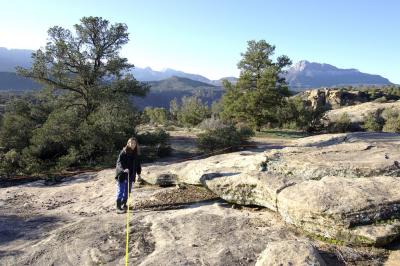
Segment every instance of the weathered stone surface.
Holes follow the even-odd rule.
[[[364,229],[355,229],[361,225],[372,224],[378,221],[381,221],[400,218],[400,177],[395,177],[381,176],[383,177],[360,178],[356,179],[352,178],[326,177],[321,180],[316,181],[314,180],[306,181],[284,189],[278,196],[277,203],[279,213],[286,222],[293,224],[309,232],[331,238],[363,244],[383,245],[392,241],[399,232],[399,226],[394,224],[392,228],[376,225],[375,227]]]
[[[399,99],[397,97],[386,93],[382,91],[379,91],[372,97],[365,92],[361,91],[353,90],[345,91],[347,90],[325,88],[323,89],[306,90],[293,97],[300,97],[304,101],[308,102],[308,104],[314,108],[323,108],[327,110],[342,108],[349,106],[358,106],[364,103],[368,102],[372,102],[377,99],[384,97],[388,100],[394,101]]]
[[[308,256],[302,248],[288,244],[279,246],[276,242],[288,240],[302,242],[310,240],[293,230],[291,224],[314,234],[353,243],[373,245],[383,245],[399,235],[399,209],[400,185],[396,161],[399,157],[399,134],[383,134],[353,133],[317,136],[296,141],[293,147],[266,153],[242,152],[215,156],[206,159],[189,161],[177,164],[147,166],[143,168],[142,177],[153,182],[202,184],[225,199],[239,204],[264,206],[274,211],[247,208],[233,209],[229,204],[219,201],[190,200],[183,205],[175,199],[182,198],[184,188],[160,188],[153,186],[134,187],[131,199],[135,208],[131,215],[129,252],[131,265],[208,265],[254,265],[257,256],[267,247],[278,246],[277,251],[297,262]],[[48,187],[40,181],[0,190],[0,205],[4,214],[0,219],[0,265],[92,264],[117,265],[124,263],[125,247],[125,216],[115,214],[115,169],[110,169],[95,173],[87,173],[64,179],[62,183]],[[320,253],[329,265],[336,265],[340,261],[349,261],[354,264],[371,265],[381,265],[387,254],[385,250],[371,247],[339,246],[318,241],[311,241],[320,249],[330,247]],[[267,171],[261,172],[257,170],[262,161],[267,161]],[[373,255],[376,250],[385,254],[377,256]],[[335,260],[336,249],[340,256]],[[397,261],[391,254],[390,261]],[[335,261],[329,263],[327,258]]]
[[[316,235],[358,244],[383,245],[393,240],[399,233],[399,226],[395,224],[385,224],[385,220],[400,218],[400,134],[390,133],[361,133],[332,134],[309,137],[293,142],[293,146],[278,150],[272,150],[264,153],[241,152],[215,156],[206,159],[190,161],[166,166],[154,166],[145,168],[144,177],[156,184],[158,179],[164,175],[176,177],[175,183],[202,184],[224,200],[238,204],[263,206],[280,214],[285,221]],[[260,171],[260,165],[263,161],[266,166],[266,171]]]
[[[72,177],[55,186],[44,185],[42,181],[22,185],[0,190],[0,201],[6,203],[1,207],[0,224],[0,265],[125,265],[126,216],[115,213],[115,169],[110,169],[95,173],[87,173]],[[235,209],[221,200],[188,202],[184,208],[174,205],[174,199],[179,201],[181,189],[175,187],[163,188],[152,186],[135,187],[132,193],[131,204],[134,208],[129,217],[129,243],[128,247],[129,265],[250,265],[254,265],[257,257],[270,241],[299,239],[307,242],[306,236],[299,236],[289,230],[277,214],[266,210]],[[148,208],[141,203],[151,205],[153,209]],[[154,207],[153,200],[159,205]]]
[[[255,170],[259,168],[259,164],[264,160],[264,155],[260,152],[255,152],[244,151],[240,152],[237,152],[226,154],[217,155],[203,159],[187,161],[163,166],[159,165],[155,165],[144,167],[142,176],[145,181],[151,184],[158,184],[157,181],[165,175],[173,176],[171,183],[183,183],[197,185],[201,185],[201,181],[202,176],[211,173],[228,173],[240,173],[245,170]]]
[[[266,153],[267,170],[269,173],[295,177],[305,180],[316,179],[320,179],[325,176],[352,177],[369,177],[381,175],[396,176],[400,176],[400,134],[392,133],[373,133],[360,132],[356,133],[336,134],[309,137],[298,141],[295,147],[290,147],[279,150],[273,150]]]
[[[326,265],[324,261],[321,257],[317,250],[309,243],[304,241],[292,240],[287,240],[285,241],[280,241],[272,242],[268,244],[266,249],[262,252],[257,261],[255,266],[268,266],[285,265],[308,266],[321,266]]]
[[[335,109],[339,108],[343,106],[349,106],[366,102],[370,101],[369,97],[365,92],[357,91],[345,91],[337,89],[330,89],[326,88],[324,89],[320,89],[308,90],[300,93],[300,97],[308,102],[314,109],[319,108],[331,109]]]
[[[375,224],[360,226],[358,226],[352,229],[351,235],[357,237],[358,235],[358,239],[353,239],[366,244],[378,246],[382,246],[390,242],[400,235],[400,224],[399,220],[393,221],[389,220],[382,224]]]
[[[396,250],[398,251],[392,251],[389,256],[387,261],[385,262],[384,266],[399,266],[400,258],[400,250]]]
[[[296,184],[296,179],[288,177],[271,175],[266,172],[255,171],[251,171],[233,175],[226,173],[216,173],[203,176],[202,183],[205,186],[224,200],[238,204],[247,205],[256,205],[266,207],[274,211],[277,211],[276,201],[278,193],[286,187]]]
[[[365,119],[366,115],[370,113],[376,113],[379,109],[379,111],[388,110],[392,110],[400,113],[400,100],[395,102],[382,103],[372,102],[368,102],[357,105],[349,106],[338,109],[328,111],[326,114],[326,118],[327,118],[329,122],[334,122],[338,120],[342,115],[346,113],[349,117],[352,123],[362,123]]]

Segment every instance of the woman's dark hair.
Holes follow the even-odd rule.
[[[134,137],[130,137],[132,138],[129,138],[125,147],[124,148],[127,153],[135,153],[137,155],[141,154],[140,153],[140,149],[139,144],[136,138]],[[134,148],[132,150],[132,142],[136,143],[135,144]]]

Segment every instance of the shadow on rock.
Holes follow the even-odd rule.
[[[28,218],[24,218],[14,215],[0,215],[0,246],[19,239],[28,240],[34,240],[42,238],[44,234],[45,234],[57,226],[57,223],[62,222],[61,218],[50,216],[36,216]]]

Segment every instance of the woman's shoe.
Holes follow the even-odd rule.
[[[127,200],[122,200],[121,202],[121,206],[124,211],[126,211],[128,208],[127,204]]]
[[[125,213],[125,210],[123,209],[121,203],[122,205],[122,201],[120,200],[115,201],[117,202],[117,207],[116,207],[118,215],[119,214]]]

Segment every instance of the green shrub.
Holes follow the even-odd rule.
[[[29,141],[32,135],[32,131],[37,125],[34,120],[30,117],[31,109],[28,101],[18,99],[10,102],[7,106],[7,111],[4,115],[2,121],[0,133],[0,146],[4,147],[7,150],[15,149],[20,151],[24,148],[29,145]]]
[[[384,123],[384,119],[380,116],[380,112],[371,112],[365,117],[363,127],[366,131],[371,131],[378,132],[382,131],[382,130]]]
[[[165,144],[169,143],[170,135],[163,129],[159,128],[154,131],[148,131],[140,133],[137,134],[137,138],[140,145],[152,145]]]
[[[228,125],[224,123],[224,121],[219,118],[213,117],[209,118],[207,118],[202,121],[198,126],[200,129],[205,130],[212,130],[225,127]]]
[[[168,113],[166,109],[164,108],[156,108],[146,107],[143,112],[142,117],[142,121],[146,123],[156,124],[160,124],[163,125],[167,123],[168,119]]]
[[[67,154],[63,156],[61,156],[58,160],[56,168],[61,170],[70,167],[79,165],[81,161],[80,158],[80,151],[73,147],[71,147],[70,149],[69,147]]]
[[[231,125],[227,126],[209,130],[205,132],[198,135],[197,145],[200,151],[207,152],[212,152],[225,149],[230,150],[235,150],[252,135],[255,133],[251,129],[243,127],[242,129],[237,129]]]
[[[19,153],[14,149],[12,149],[5,153],[1,153],[0,156],[0,176],[5,176],[7,177],[14,174],[18,171],[20,164],[20,153]]]
[[[188,127],[195,126],[202,122],[206,118],[210,116],[210,111],[207,104],[202,103],[201,99],[195,96],[188,97],[184,96],[182,99],[182,103],[179,109],[177,116],[178,122],[182,125]]]
[[[288,129],[293,130],[300,129],[300,128],[296,122],[297,121],[291,121],[283,123],[281,127],[284,129]]]
[[[240,123],[236,125],[237,130],[240,136],[242,142],[246,141],[252,137],[255,136],[255,133],[253,129],[248,125],[243,123]]]
[[[386,132],[395,132],[400,133],[400,113],[393,110],[385,110],[383,114],[383,115],[386,119],[385,123],[383,127],[383,131]]]
[[[172,151],[170,143],[170,136],[165,130],[161,129],[157,129],[151,132],[149,131],[137,134],[137,138],[141,148],[142,159],[145,161],[152,161],[160,157],[164,157],[169,155]]]
[[[376,99],[372,102],[380,103],[384,103],[388,102],[388,99],[384,96],[381,97]]]
[[[352,127],[352,124],[349,116],[347,113],[343,113],[336,121],[330,124],[329,129],[330,132],[335,132],[342,133],[350,131]]]
[[[307,102],[302,100],[301,97],[292,97],[287,100],[284,105],[279,108],[276,115],[279,121],[278,126],[282,128],[289,129],[295,129],[304,131],[309,132],[317,132],[323,129],[322,119],[326,110],[325,107],[321,106],[314,108],[307,103]]]
[[[136,134],[136,130],[135,128],[138,123],[138,118],[134,111],[128,103],[116,105],[111,103],[102,105],[83,122],[80,124],[79,131],[79,145],[77,148],[80,152],[80,158],[89,165],[114,163],[115,158],[112,161],[108,162],[109,155],[115,154],[117,152],[123,147],[125,146],[128,139]]]

